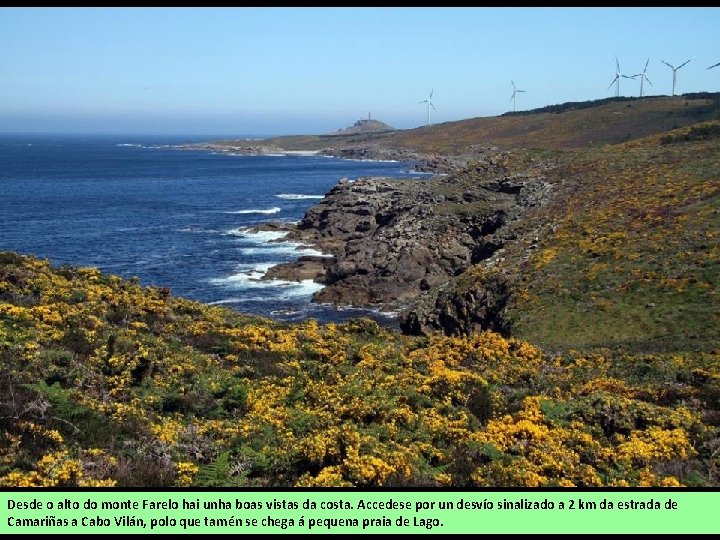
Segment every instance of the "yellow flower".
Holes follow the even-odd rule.
[[[191,462],[179,462],[175,464],[176,474],[175,484],[179,486],[187,486],[191,485],[195,476],[199,470],[198,466]]]

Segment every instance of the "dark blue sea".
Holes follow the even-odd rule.
[[[267,221],[295,222],[343,177],[354,179],[362,176],[421,177],[407,163],[342,160],[317,156],[244,156],[180,150],[173,145],[210,139],[186,137],[78,136],[0,135],[0,248],[50,259],[53,263],[92,266],[125,277],[138,276],[144,285],[168,286],[176,295],[288,321],[311,317],[324,321],[369,314],[390,325],[393,316],[309,303],[311,295],[322,286],[311,282],[262,281],[258,280],[270,266],[316,251],[287,242],[278,243],[281,233],[252,233],[249,229]]]

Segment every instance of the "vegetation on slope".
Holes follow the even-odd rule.
[[[694,137],[694,133],[713,133],[720,125],[715,122],[637,141],[576,154],[550,174],[563,178],[566,185],[550,205],[527,218],[548,224],[532,256],[518,267],[520,282],[514,304],[509,307],[515,334],[547,346],[570,346],[581,347],[618,344],[638,350],[710,350],[720,347],[720,218],[720,141]],[[678,143],[662,144],[667,137],[676,138]]]
[[[286,136],[257,141],[257,144],[289,150],[312,150],[357,148],[406,150],[426,154],[459,155],[472,155],[485,150],[489,147],[562,149],[586,147],[599,147],[606,144],[625,142],[696,123],[720,118],[720,94],[704,92],[673,97],[615,98],[583,102],[574,102],[540,108],[530,111],[520,111],[495,117],[481,117],[386,133],[369,133],[313,136]],[[247,141],[218,141],[218,146],[231,146],[247,144]]]
[[[707,120],[720,118],[720,100],[717,93],[705,96],[648,98],[629,101],[612,100],[587,107],[574,103],[572,108],[565,109],[560,106],[547,112],[523,112],[505,116],[470,119],[395,133],[390,138],[393,144],[422,151],[446,154],[459,154],[472,153],[473,148],[481,149],[485,146],[491,145],[503,148],[529,148],[562,149],[586,147],[599,147],[606,144],[628,141]]]
[[[720,177],[720,122],[704,123],[631,142],[599,148],[568,151],[505,151],[490,159],[509,179],[541,176],[553,192],[547,203],[532,207],[484,242],[498,251],[486,250],[484,259],[436,291],[430,291],[413,306],[420,318],[449,333],[471,333],[476,323],[498,329],[551,351],[618,346],[630,351],[679,352],[720,349]],[[476,186],[493,179],[484,161],[454,175],[447,185],[463,191],[473,180]],[[478,299],[495,299],[495,303],[478,305]]]
[[[0,256],[0,486],[155,485],[248,486],[506,485],[511,486],[716,485],[720,463],[720,353],[653,355],[571,354],[552,357],[527,343],[488,332],[466,337],[407,338],[366,320],[320,326],[313,320],[291,327],[170,296],[166,289],[146,288],[90,268],[51,268],[48,262],[4,252]]]

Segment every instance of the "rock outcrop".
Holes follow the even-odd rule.
[[[509,282],[501,276],[496,275],[487,280],[474,280],[463,285],[454,280],[425,294],[419,298],[408,308],[400,314],[400,328],[405,334],[420,335],[435,331],[441,331],[447,335],[468,335],[481,330],[493,330],[506,335],[509,329],[507,321],[503,318],[503,311],[510,294]]]
[[[395,128],[379,120],[369,118],[359,120],[351,126],[338,130],[335,132],[330,134],[331,136],[340,135],[369,134],[367,133],[382,133],[395,131]]]
[[[327,265],[323,281],[327,286],[315,295],[314,301],[340,304],[397,306],[405,304],[426,290],[443,283],[469,266],[476,247],[484,237],[498,229],[504,222],[515,200],[514,196],[496,191],[467,192],[462,200],[475,203],[473,213],[464,215],[445,211],[445,206],[454,202],[435,192],[432,184],[415,181],[400,181],[377,179],[362,179],[355,182],[341,181],[322,202],[308,211],[295,232],[291,232],[287,238],[314,245],[334,257]],[[273,277],[297,279],[297,263],[274,268]]]
[[[360,306],[371,306],[404,310],[400,325],[407,333],[422,333],[438,329],[450,334],[468,333],[480,327],[503,330],[503,323],[499,317],[508,295],[508,285],[501,280],[463,291],[447,287],[450,281],[459,278],[471,266],[488,259],[514,235],[511,224],[520,219],[525,210],[548,199],[550,188],[543,176],[510,174],[506,168],[490,159],[451,175],[425,180],[399,180],[376,178],[363,178],[355,181],[341,180],[319,204],[309,209],[301,222],[288,234],[287,239],[313,245],[329,257],[302,257],[296,262],[279,265],[271,269],[265,277],[295,280],[312,278],[327,286],[315,294],[313,301]]]

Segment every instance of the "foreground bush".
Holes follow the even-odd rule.
[[[629,355],[614,350],[550,357],[530,344],[487,332],[464,338],[408,338],[364,320],[320,326],[313,320],[289,326],[170,296],[168,290],[149,288],[88,268],[51,268],[46,261],[0,252],[0,486],[560,486],[717,485],[719,460],[720,355],[716,352],[679,355]]]

